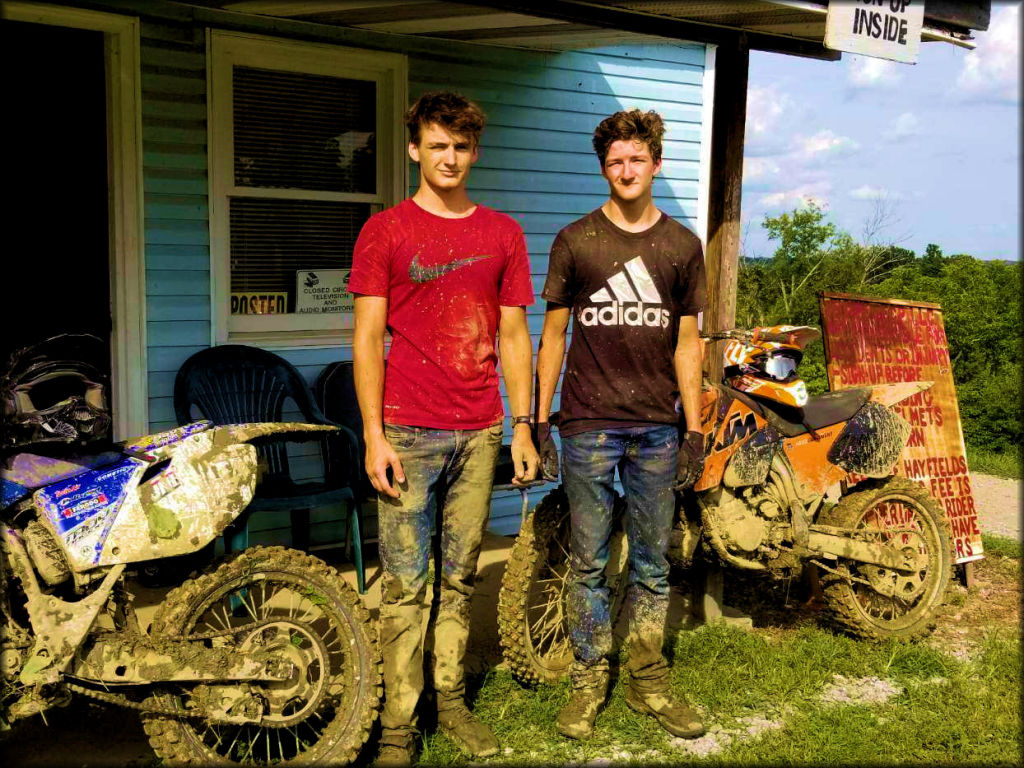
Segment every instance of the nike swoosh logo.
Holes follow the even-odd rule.
[[[416,254],[411,262],[408,270],[410,279],[416,283],[425,283],[431,281],[460,268],[481,260],[493,258],[493,255],[482,255],[467,257],[444,264],[428,267],[422,266],[419,262],[419,254]]]

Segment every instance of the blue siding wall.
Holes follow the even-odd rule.
[[[536,294],[541,292],[549,248],[558,229],[602,204],[608,193],[590,144],[593,128],[609,113],[632,106],[658,110],[667,121],[663,171],[654,188],[660,208],[696,229],[705,46],[685,44],[602,48],[579,52],[549,54],[478,47],[471,59],[439,46],[436,55],[409,58],[409,99],[426,90],[439,88],[459,90],[480,103],[489,116],[478,163],[470,177],[471,196],[477,201],[516,217],[526,232]],[[211,343],[210,258],[208,215],[205,36],[203,29],[146,21],[142,26],[142,89],[150,427],[155,431],[176,425],[171,397],[175,373],[187,357]],[[351,358],[350,347],[277,349],[311,384],[327,362]],[[502,534],[517,531],[521,504],[518,492],[497,492],[492,510],[492,530]],[[288,543],[287,515],[250,520],[252,543]],[[313,544],[337,541],[343,533],[332,510],[314,510],[311,533]],[[319,470],[317,459],[298,449],[294,456],[297,471],[313,477]],[[540,301],[528,313],[535,347],[544,317]],[[364,537],[376,536],[376,520],[369,514]],[[547,489],[532,491],[534,500]]]
[[[176,425],[172,401],[174,374],[189,355],[210,345],[210,255],[208,213],[205,38],[204,29],[144,22],[141,33],[143,151],[149,398],[150,429],[165,429]]]

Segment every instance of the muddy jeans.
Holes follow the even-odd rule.
[[[382,575],[379,633],[384,666],[384,707],[380,722],[385,730],[408,730],[416,727],[415,709],[424,685],[422,625],[432,533],[437,507],[441,505],[441,570],[440,603],[433,627],[433,682],[439,701],[464,697],[464,661],[469,631],[469,602],[473,589],[482,536],[489,516],[494,471],[502,436],[502,424],[479,430],[443,430],[385,425],[386,437],[399,455],[406,477],[399,500],[379,494],[379,539]]]
[[[662,652],[669,595],[667,548],[675,507],[673,487],[678,439],[675,425],[659,425],[582,433],[562,438],[564,483],[571,513],[569,617],[570,638],[577,662],[590,667],[603,661],[612,651],[612,627],[609,612],[609,594],[604,571],[608,558],[613,516],[613,478],[618,467],[627,507],[624,518],[629,550],[629,582],[626,599],[631,609],[629,630],[630,642],[628,669],[637,689],[655,689],[666,681],[668,668]]]

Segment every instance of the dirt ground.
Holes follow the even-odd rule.
[[[972,473],[971,483],[978,511],[982,531],[997,534],[1024,541],[1022,534],[1022,482],[976,473]]]
[[[94,768],[113,765],[140,768],[157,765],[136,713],[92,705],[78,698],[68,707],[48,712],[46,724],[39,716],[22,723],[0,742],[0,765],[14,767]],[[986,557],[975,564],[975,583],[970,592],[957,583],[952,587],[950,603],[929,642],[961,657],[973,654],[988,627],[1020,625],[1021,561]],[[496,603],[505,561],[513,539],[491,535],[485,540],[473,609],[473,623],[481,629],[471,641],[469,665],[475,673],[501,658],[497,638]],[[751,615],[755,628],[787,627],[814,614],[802,601],[801,584],[779,585],[755,595],[729,579],[727,571],[725,601]],[[1020,482],[976,474],[971,477],[982,530],[1022,540]],[[380,596],[375,562],[367,562],[368,594],[363,598],[373,614]],[[328,553],[319,553],[337,567],[354,588],[355,578],[351,564],[337,560]],[[139,589],[141,603],[155,603],[161,595]],[[685,589],[674,588],[674,604],[686,603]]]

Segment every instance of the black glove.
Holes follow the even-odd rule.
[[[693,486],[703,473],[704,463],[704,434],[696,431],[686,431],[677,453],[675,490],[678,491]]]
[[[537,447],[540,459],[540,474],[545,481],[552,482],[557,480],[559,475],[559,462],[557,448],[551,433],[551,425],[547,422],[535,423],[534,434],[534,440]]]

